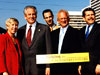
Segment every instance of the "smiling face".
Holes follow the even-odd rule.
[[[66,11],[62,11],[58,13],[57,18],[58,23],[62,26],[60,27],[66,27],[69,23],[69,16],[67,12]]]
[[[12,20],[10,21],[6,24],[7,32],[11,35],[13,35],[17,32],[18,28],[18,22]]]
[[[25,18],[29,24],[33,24],[36,20],[37,16],[36,10],[31,8],[27,8],[24,15]]]
[[[44,12],[44,19],[49,26],[52,26],[53,24],[53,16],[50,12],[46,12],[45,14]]]
[[[87,24],[90,25],[94,23],[95,21],[95,15],[93,11],[85,11],[85,16],[83,17],[84,21],[86,21]]]

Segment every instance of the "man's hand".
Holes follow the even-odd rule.
[[[50,68],[46,68],[45,73],[45,75],[50,75]]]
[[[4,72],[3,75],[10,75],[6,72]]]
[[[96,74],[100,74],[100,64],[97,64],[95,71]]]
[[[81,68],[82,70],[81,65],[79,65],[78,70],[79,75],[81,75]]]

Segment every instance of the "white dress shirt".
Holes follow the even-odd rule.
[[[58,54],[62,53],[61,52],[62,45],[65,34],[68,28],[68,24],[66,27],[62,28],[63,27],[60,28],[59,39],[58,50]]]
[[[31,41],[33,38],[36,26],[36,21],[35,23],[31,25],[32,26],[31,29],[32,33],[31,31]],[[26,31],[26,36],[27,38],[27,34],[30,27],[30,24],[28,23],[27,22]]]

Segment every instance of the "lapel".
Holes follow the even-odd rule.
[[[60,27],[57,31],[56,34],[57,37],[55,39],[57,39],[57,43],[59,42]],[[58,38],[58,39],[57,38]]]
[[[83,42],[85,39],[85,32],[86,26],[84,26],[80,31],[80,38]]]
[[[65,33],[65,35],[63,41],[62,47],[63,47],[64,41],[68,41],[66,40],[70,41],[66,38],[70,38],[71,28],[72,30],[71,26],[68,26],[68,28]],[[68,42],[65,42],[66,43]]]
[[[38,22],[36,25],[36,28],[34,34],[30,47],[33,46],[33,45],[38,37],[39,37],[39,35],[41,31],[41,27]]]
[[[22,31],[23,37],[22,41],[24,42],[25,46],[29,47],[28,46],[26,36],[26,27],[27,23],[23,28],[24,29],[20,31]]]
[[[58,29],[57,29],[51,32],[52,43],[53,49],[53,53],[58,53],[58,49],[59,39],[60,28]]]
[[[21,52],[18,40],[16,38],[16,44],[17,44],[20,57],[21,57]]]
[[[81,42],[83,46],[91,41],[93,41],[93,40],[98,33],[98,28],[96,23],[94,23],[94,25],[89,35],[88,36],[88,37],[85,41],[85,32],[86,26],[81,29],[80,32],[81,32],[80,34],[81,38],[80,36],[81,39]]]
[[[89,38],[90,40],[92,36],[96,34],[94,34],[96,31],[97,27],[96,23],[95,23],[89,35],[88,36],[87,41]]]
[[[65,47],[67,48],[67,46],[66,46],[69,40],[68,38],[70,38],[70,34],[71,28],[69,25],[68,28],[65,33],[63,40],[61,51],[62,53]]]
[[[56,49],[58,50],[59,39],[60,29],[61,28],[57,29],[56,33],[57,34],[53,36],[56,36],[55,41],[56,39],[55,43],[56,41],[56,46],[57,48]],[[58,54],[58,51],[57,52]]]
[[[17,51],[13,42],[11,38],[7,32],[6,34],[7,38],[9,40],[7,40],[9,44],[10,42],[9,47],[11,47],[10,51],[11,50],[14,50],[12,51],[16,53],[16,55],[18,55]],[[20,56],[21,56],[21,53],[19,49],[20,49],[19,46],[18,40],[16,38],[15,41],[16,39],[16,44],[17,44]]]
[[[38,22],[36,25],[35,33],[34,31],[33,39],[32,39],[30,47],[33,46],[33,45],[36,40],[38,36],[39,38],[39,34],[41,30],[41,27]],[[26,24],[23,28],[23,32],[21,32],[25,35],[22,36],[24,36],[23,40],[25,45],[28,47],[29,47],[27,43],[26,34]]]
[[[65,33],[64,40],[67,38],[71,28],[69,25],[68,28]]]

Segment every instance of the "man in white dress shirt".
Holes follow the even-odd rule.
[[[57,54],[66,53],[74,53],[79,51],[80,50],[80,46],[79,31],[76,29],[72,28],[69,24],[69,19],[70,21],[69,14],[66,10],[60,10],[57,15],[57,21],[60,25],[61,26],[60,28],[56,30],[51,32],[52,39],[53,53]],[[51,65],[51,74],[54,75],[68,75],[66,74],[71,75],[77,75],[77,64],[71,63],[62,63],[60,64],[55,64]]]

